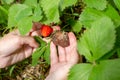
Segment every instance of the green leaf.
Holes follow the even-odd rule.
[[[120,0],[113,0],[118,9],[120,10]]]
[[[99,61],[109,59],[114,58],[114,55],[116,55],[117,48],[114,47],[114,48],[103,56],[99,59],[96,61]]]
[[[29,8],[26,8],[22,10],[17,12],[15,16],[15,20],[18,22],[22,19],[24,18],[32,15],[32,8],[28,7]]]
[[[9,10],[8,19],[8,27],[10,28],[16,26],[17,26],[18,21],[16,21],[16,15],[20,13],[21,11],[26,9],[27,8],[29,7],[23,4],[15,4],[11,6]],[[25,16],[27,14],[26,12]],[[20,15],[22,15],[21,13]]]
[[[37,7],[35,7],[33,17],[33,21],[38,22],[43,18],[42,14],[43,12],[40,6],[37,4]]]
[[[43,47],[48,44],[44,41],[43,40],[42,38],[38,36],[34,36],[34,39],[37,40],[35,41],[39,43],[41,47]]]
[[[104,10],[106,8],[107,2],[106,0],[83,0],[83,2],[88,6],[86,7],[95,8],[99,10]]]
[[[52,23],[52,22],[56,23],[60,21],[59,16],[59,4],[60,0],[55,1],[57,0],[41,0],[41,5],[45,14],[47,18],[46,24],[47,23]]]
[[[0,6],[0,24],[5,23],[7,22],[8,16],[8,11],[2,6]]]
[[[89,80],[120,80],[120,75],[119,77],[120,71],[120,59],[113,59],[115,60],[111,60],[101,61],[99,65],[94,66],[94,67],[89,78]]]
[[[78,64],[74,66],[73,66],[71,70],[70,71],[68,78],[68,80],[88,80],[89,78],[89,76],[92,70],[93,66],[90,64]]]
[[[115,59],[113,60],[106,60],[102,61],[98,64],[94,64],[94,65],[86,63],[82,64],[78,64],[73,67],[70,71],[69,75],[68,80],[120,80],[120,75],[119,77],[120,71],[120,63],[119,65],[120,59]]]
[[[85,27],[89,28],[90,26],[91,28],[91,23],[99,19],[104,16],[106,16],[110,18],[114,21],[115,26],[118,27],[120,24],[119,20],[120,22],[120,17],[118,11],[117,13],[117,9],[116,11],[114,7],[112,7],[109,3],[107,7],[104,11],[100,11],[92,8],[88,8],[88,7],[83,10],[82,14],[81,14],[79,19]]]
[[[67,7],[74,5],[77,1],[78,0],[68,0],[70,1],[66,0],[60,0],[60,4],[61,10],[62,11]]]
[[[87,58],[91,63],[92,60],[92,62],[98,59],[104,55],[112,49],[114,45],[115,41],[115,28],[112,21],[108,17],[104,17],[92,23],[92,25],[91,29],[87,29],[82,36],[82,38],[80,38],[80,41],[78,45],[79,46],[78,49],[79,47],[79,52]],[[91,53],[91,57],[90,55]]]
[[[85,8],[81,14],[79,19],[85,27],[91,27],[91,23],[101,18],[101,17],[105,16],[103,13],[95,9],[89,8]]]
[[[16,66],[17,65],[12,65],[14,66],[11,66],[9,73],[10,76],[12,76],[14,70]]]
[[[117,54],[120,59],[120,48],[117,49]]]
[[[32,27],[32,18],[30,17],[26,17],[22,19],[18,22],[18,28],[21,34],[24,35],[28,33]]]
[[[107,16],[111,18],[114,22],[114,23],[116,26],[117,28],[120,24],[120,16],[118,12],[114,7],[109,4],[107,8],[103,13]],[[116,0],[116,1],[117,1],[118,0]]]
[[[8,4],[10,4],[14,2],[14,0],[4,0],[2,1]]]
[[[46,46],[42,47],[40,47],[37,49],[36,50],[32,55],[32,64],[33,66],[37,65],[39,59],[43,54],[46,49]]]
[[[25,4],[32,7],[36,7],[37,5],[37,0],[25,0],[24,3]]]
[[[45,53],[44,54],[44,58],[47,64],[50,64],[50,43],[48,43],[46,49]]]
[[[116,37],[115,48],[120,48],[120,26],[116,28]]]
[[[84,55],[87,60],[90,61],[92,60],[92,56],[89,49],[88,45],[84,39],[80,39],[80,41],[79,39],[77,43],[78,43],[77,47],[78,45],[77,49],[78,47],[78,52],[82,55]]]
[[[77,33],[80,32],[81,28],[82,28],[82,24],[79,20],[77,21],[73,20],[69,20],[68,22],[72,27],[73,31]]]

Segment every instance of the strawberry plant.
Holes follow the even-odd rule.
[[[39,58],[44,58],[44,59],[49,65],[50,46],[49,42],[47,43],[41,38],[46,37],[52,37],[52,40],[54,43],[63,47],[69,46],[69,39],[66,32],[70,32],[70,31],[74,32],[77,38],[78,46],[78,50],[79,54],[83,57],[83,62],[76,65],[72,67],[69,73],[68,80],[119,80],[120,78],[119,73],[120,75],[120,4],[120,0],[15,0],[1,0],[0,11],[0,25],[4,26],[8,29],[18,28],[22,36],[26,34],[32,29],[33,25],[35,26],[39,26],[40,30],[41,36],[35,36],[36,41],[40,44],[40,47],[33,53],[32,58],[32,65],[36,65],[38,62]],[[62,31],[58,31],[54,32],[52,28],[53,25],[60,25]],[[35,21],[38,24],[34,24]],[[60,38],[59,35],[63,35]],[[64,38],[65,36],[66,40],[65,42]],[[67,44],[62,44],[65,43]]]

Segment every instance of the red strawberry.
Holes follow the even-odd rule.
[[[53,32],[53,28],[49,27],[51,26],[46,25],[42,25],[42,27],[40,29],[40,34],[44,37],[46,37],[51,36],[49,35]]]

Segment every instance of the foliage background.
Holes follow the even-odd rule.
[[[15,28],[18,28],[21,34],[21,35],[25,35],[32,27],[32,22],[41,22],[49,25],[54,22],[54,25],[60,25],[62,30],[69,32],[71,31],[74,32],[77,38],[78,44],[78,49],[79,53],[83,56],[83,63],[75,65],[71,70],[69,74],[69,80],[119,80],[120,78],[119,74],[120,72],[120,63],[119,65],[120,59],[119,60],[120,54],[120,4],[120,0],[68,0],[37,0],[1,0],[0,3],[0,35],[3,36],[4,34],[9,32]],[[40,39],[42,38],[36,37],[36,39],[42,46],[38,48],[36,52],[34,53],[30,59],[24,61],[28,64],[36,65],[41,63],[41,60],[39,63],[39,59],[43,59],[42,62],[49,64],[49,44],[47,44]],[[7,69],[9,75],[14,75],[11,73],[13,73],[16,68],[17,67],[13,65],[13,66]],[[1,69],[1,75],[3,75],[5,71]],[[23,60],[23,64],[22,61],[20,64],[26,65]],[[1,76],[1,79],[3,79],[3,76]],[[7,75],[6,73],[5,76]]]

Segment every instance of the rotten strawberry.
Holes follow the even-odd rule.
[[[49,27],[51,26],[46,25],[42,25],[41,29],[40,27],[40,32],[41,36],[46,37],[51,36],[49,35],[53,32],[53,28]]]
[[[55,45],[58,45],[62,47],[66,47],[70,45],[69,40],[68,33],[63,31],[58,30],[58,31],[55,32],[52,36],[52,40]]]

